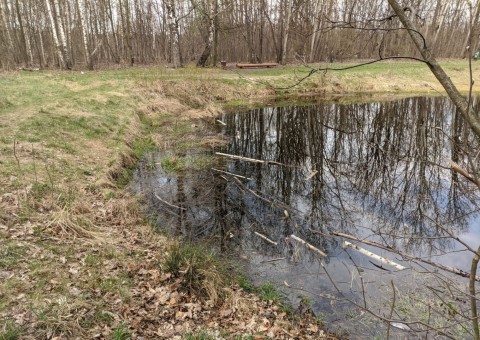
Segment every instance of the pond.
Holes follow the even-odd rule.
[[[348,333],[350,338],[385,338],[387,324],[377,316],[396,321],[389,332],[398,338],[424,338],[438,334],[448,337],[469,337],[468,300],[465,294],[466,279],[439,270],[428,261],[469,272],[472,252],[466,250],[466,245],[476,249],[480,243],[479,216],[480,197],[472,184],[450,169],[451,160],[465,167],[468,162],[477,163],[478,142],[469,131],[449,100],[443,97],[415,97],[395,101],[343,104],[319,101],[314,104],[263,108],[226,114],[218,118],[219,128],[229,139],[228,145],[216,151],[215,166],[210,169],[171,173],[166,167],[163,154],[149,154],[141,163],[134,176],[134,190],[143,194],[155,214],[159,227],[191,240],[211,240],[218,249],[242,259],[249,277],[255,284],[275,283],[294,305],[309,299],[315,313],[326,320],[330,328]],[[347,240],[374,254],[393,261],[395,265],[345,246]],[[182,159],[193,160],[197,156],[193,150]],[[381,243],[384,249],[370,245],[367,241]],[[338,232],[350,235],[351,239],[339,237]],[[424,324],[432,324],[436,326],[427,330]],[[458,243],[453,236],[465,241]]]

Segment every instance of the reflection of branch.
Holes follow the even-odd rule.
[[[452,161],[450,162],[452,171],[456,172],[460,174],[473,183],[480,189],[480,180],[472,175],[467,171],[461,167],[456,163]]]
[[[347,297],[342,290],[339,289],[338,285],[337,285],[323,264],[322,267],[326,274],[330,282],[338,293],[348,301],[357,307],[372,315],[374,317],[387,323],[397,323],[405,325],[419,325],[425,327],[425,329],[430,329],[435,330],[439,334],[449,338],[454,339],[452,336],[442,331],[444,329],[450,328],[450,326],[434,327],[424,322],[420,321],[415,321],[395,320],[388,318],[376,313],[369,308],[365,308],[361,305],[355,301]]]
[[[397,249],[372,241],[361,239],[354,236],[338,232],[332,232],[332,234],[338,236],[356,241],[372,246],[392,252],[397,254],[408,260],[419,261],[440,269],[444,270],[457,275],[468,278],[470,277],[470,273],[469,273],[457,268],[450,267],[434,262],[407,254]],[[480,281],[480,277],[475,276],[475,281]]]
[[[233,177],[234,181],[238,188],[240,188],[240,189],[248,192],[265,203],[273,207],[277,206],[283,209],[293,211],[293,208],[284,203],[277,201],[275,202],[268,199],[256,193],[256,192],[249,188],[244,185],[240,180],[235,177]]]

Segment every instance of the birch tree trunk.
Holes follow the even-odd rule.
[[[17,14],[17,19],[19,24],[21,36],[21,39],[23,43],[22,49],[23,51],[25,63],[26,63],[27,67],[31,67],[33,64],[33,56],[31,46],[30,38],[28,33],[25,28],[24,24],[23,11],[25,4],[24,2],[22,7],[21,7],[18,0],[16,0],[15,3],[16,10]]]
[[[58,37],[60,44],[60,46],[63,57],[65,68],[69,70],[72,69],[72,64],[71,59],[69,54],[69,50],[67,45],[64,27],[61,16],[60,8],[58,0],[54,0],[54,22],[58,30]],[[47,2],[50,0],[46,0]]]
[[[63,55],[62,46],[58,37],[55,20],[52,8],[49,0],[45,0],[48,16],[50,21],[53,40],[54,40],[55,50],[57,53],[58,61],[61,68],[67,69],[68,67],[66,63]]]
[[[115,63],[119,64],[121,59],[120,54],[120,50],[118,38],[118,32],[115,27],[115,25],[113,19],[113,11],[112,7],[111,2],[110,0],[106,0],[106,5],[105,3],[106,10],[110,25],[110,29],[111,29],[115,47],[114,57]]]
[[[171,46],[171,52],[172,60],[174,68],[183,67],[181,59],[180,40],[178,21],[175,5],[175,0],[165,0],[165,4],[167,11],[167,22],[169,29],[170,38]]]
[[[82,35],[83,46],[85,55],[85,62],[89,70],[93,70],[94,68],[91,58],[88,46],[88,38],[85,25],[85,16],[84,12],[85,8],[85,0],[77,0],[77,3],[76,1],[79,16],[79,20],[80,28]]]
[[[1,22],[0,23],[4,28],[6,38],[7,42],[7,52],[10,57],[12,62],[15,63],[14,43],[13,43],[11,30],[9,22],[6,17],[6,6],[4,6],[4,3],[0,0],[0,18]]]
[[[212,49],[214,43],[215,29],[215,19],[216,15],[215,10],[215,4],[208,3],[210,4],[203,4],[202,9],[204,20],[206,24],[207,28],[207,32],[205,38],[205,47],[203,52],[197,62],[197,67],[205,67],[208,59],[211,55]]]

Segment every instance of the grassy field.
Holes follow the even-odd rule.
[[[316,73],[296,87],[289,89],[310,70],[305,67],[289,67],[265,70],[173,69],[154,67],[120,69],[91,72],[62,72],[52,71],[0,73],[0,338],[88,338],[94,336],[124,339],[128,334],[150,336],[155,332],[168,336],[187,334],[198,329],[204,320],[176,319],[180,307],[171,307],[171,314],[152,320],[144,315],[159,311],[150,311],[144,306],[152,288],[167,284],[169,278],[162,264],[169,241],[154,231],[145,220],[137,199],[124,190],[139,157],[149,150],[164,149],[173,154],[192,147],[212,148],[223,140],[211,132],[210,125],[223,105],[241,105],[258,103],[280,95],[295,99],[304,95],[339,96],[369,95],[384,98],[392,95],[437,94],[443,92],[425,65],[407,62],[387,62],[341,72]],[[467,92],[469,83],[467,63],[463,61],[444,61],[443,66],[461,91]],[[222,330],[229,334],[267,334],[267,330],[260,321],[257,328]],[[256,313],[261,316],[266,307],[256,300],[249,313],[232,307],[232,317],[241,311],[249,317]],[[301,332],[277,314],[276,320],[291,333]],[[474,63],[474,77],[480,74],[480,63]],[[256,299],[237,292],[240,300]],[[211,320],[222,317],[212,311]],[[179,301],[193,303],[184,295]],[[170,317],[178,321],[173,329]],[[216,306],[218,314],[226,308]],[[329,64],[329,68],[346,66]],[[312,331],[312,338],[320,336]]]

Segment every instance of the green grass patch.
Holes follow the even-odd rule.
[[[246,278],[246,277],[242,275],[237,278],[237,282],[240,287],[245,291],[249,293],[252,293],[256,291],[256,288],[251,281]]]
[[[118,325],[113,331],[111,337],[112,340],[127,340],[131,339],[131,335],[126,325],[122,324],[120,325]]]
[[[20,327],[16,325],[12,322],[8,322],[4,325],[3,329],[0,329],[0,340],[16,340],[20,338],[22,331],[21,327]]]
[[[14,241],[9,241],[2,239],[4,240],[0,240],[0,269],[8,270],[14,267],[21,259],[25,257],[27,250],[27,248],[16,245],[18,244]]]
[[[188,333],[183,336],[183,339],[186,340],[213,340],[217,339],[217,337],[208,333],[208,332],[203,330],[197,333]]]
[[[186,243],[181,243],[177,241],[168,248],[166,257],[164,259],[163,266],[165,271],[170,273],[175,277],[181,279],[182,288],[200,298],[218,302],[222,300],[224,296],[224,287],[229,284],[230,278],[224,264],[213,251],[203,246]]]
[[[273,284],[269,283],[264,283],[266,284],[261,285],[257,290],[261,299],[267,301],[271,301],[275,303],[281,304],[284,300],[283,296],[277,288]]]

